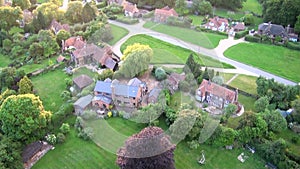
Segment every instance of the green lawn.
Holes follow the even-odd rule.
[[[263,44],[255,43],[241,43],[232,47],[231,47],[224,52],[224,55],[227,57],[249,65],[256,67],[271,73],[288,79],[296,82],[300,82],[300,76],[299,72],[300,62],[300,51],[291,50],[283,47]]]
[[[96,73],[98,72],[92,72],[92,70],[86,68],[86,67],[82,67],[78,69],[73,73],[72,79],[73,78],[77,77],[83,74],[87,75],[92,78],[96,78],[98,74]]]
[[[51,110],[52,112],[56,112],[63,102],[62,98],[60,96],[61,92],[65,90],[66,86],[65,80],[68,76],[60,69],[57,69],[53,71],[49,71],[48,73],[37,75],[39,76],[34,77],[31,79],[33,83],[34,87],[34,90],[36,90],[41,99],[46,110]]]
[[[125,50],[126,47],[135,43],[139,43],[149,45],[153,50],[154,55],[151,61],[151,63],[156,64],[180,64],[185,63],[186,60],[190,54],[195,52],[193,52],[187,49],[177,46],[171,44],[152,37],[147,35],[136,35],[131,37],[126,41],[126,42],[122,44],[121,49],[121,51]],[[211,67],[233,68],[232,66],[225,63],[222,63],[207,56],[201,55],[198,56],[200,57],[196,57],[199,63],[206,66]]]
[[[289,129],[285,129],[287,130],[281,132],[277,134],[276,135],[277,138],[282,138],[286,141],[288,146],[289,146],[289,150],[298,155],[299,157],[300,155],[300,141],[299,139],[297,144],[296,142],[296,144],[291,141],[293,137],[298,136],[300,139],[300,135],[298,133],[298,135],[294,133],[294,132]]]
[[[257,89],[256,81],[257,77],[253,76],[249,76],[240,74],[240,75],[237,76],[229,85],[233,87],[235,87],[251,94],[255,94],[256,96],[257,92],[256,87]]]
[[[109,43],[109,45],[114,45],[116,43],[130,32],[127,29],[111,24],[110,25],[112,31],[113,39],[107,43]]]
[[[257,1],[259,0],[247,0],[247,1],[243,3],[243,8],[240,10],[246,12],[246,11],[251,12],[253,12],[260,15],[262,14],[262,5]]]
[[[10,56],[6,56],[1,53],[0,54],[0,68],[3,67],[9,66],[8,65],[10,62],[11,64],[11,61],[9,57]]]
[[[190,29],[171,26],[163,24],[157,24],[152,22],[148,22],[143,26],[146,28],[150,28],[155,31],[172,36],[181,40],[192,43],[193,44],[201,46],[205,48],[211,49],[216,48],[219,43],[220,40],[225,39],[228,37],[226,36],[210,33],[202,32],[198,32],[194,30]]]
[[[231,18],[235,20],[239,20],[244,16],[244,12],[236,12],[225,9],[217,8],[215,10],[215,15],[219,16],[223,18]]]
[[[33,64],[27,64],[19,68],[19,70],[24,70],[26,74],[27,73],[30,73],[43,68],[46,68],[49,64],[49,60],[51,60],[50,62],[53,62],[51,63],[56,64],[56,58],[57,56],[53,57],[49,58],[51,59],[46,59],[41,62],[42,63],[37,64],[31,63]]]
[[[223,78],[224,79],[224,83],[226,83],[236,74],[228,73],[220,73],[220,74]]]
[[[188,17],[192,19],[192,25],[196,26],[201,25],[202,25],[202,22],[204,18],[204,16],[198,15],[199,16],[195,15],[188,15]]]
[[[248,97],[241,94],[238,95],[238,100],[244,107],[245,111],[255,111],[254,106],[254,104],[255,102],[257,100],[251,97]]]

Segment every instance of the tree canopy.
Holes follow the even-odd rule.
[[[33,85],[30,79],[26,76],[24,76],[20,81],[18,84],[19,86],[19,94],[23,94],[32,93],[33,89]]]
[[[73,2],[69,2],[67,12],[66,10],[65,16],[68,21],[74,24],[75,23],[80,23],[82,20],[82,11],[83,7],[82,2],[76,1],[71,1]]]
[[[46,126],[48,121],[49,121],[51,116],[51,112],[45,111],[41,101],[38,97],[32,94],[24,94],[20,95],[12,95],[5,99],[5,100],[1,106],[0,113],[0,117],[2,125],[1,129],[3,133],[9,137],[14,139],[16,141],[21,141],[27,143],[33,141],[42,137],[44,133],[43,130]]]
[[[19,6],[22,10],[27,9],[31,6],[31,2],[28,0],[13,0],[12,3],[12,4],[14,7]]]
[[[23,16],[23,13],[20,7],[19,7],[1,6],[0,9],[0,30],[3,29],[7,31],[12,27],[15,26],[19,26],[19,25],[18,21],[22,21],[21,20]]]

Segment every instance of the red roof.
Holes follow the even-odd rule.
[[[240,23],[236,24],[233,28],[236,30],[244,30],[245,28],[245,27],[244,23]]]
[[[235,100],[235,98],[236,92],[228,89],[224,87],[209,81],[208,81],[204,79],[203,80],[198,90],[199,90],[201,91],[201,95],[204,96],[206,92],[210,93],[211,94],[222,98],[231,102],[234,102]]]
[[[84,39],[80,36],[76,37],[71,37],[65,41],[64,47],[69,48],[67,47],[74,46],[76,49],[80,49],[84,47],[85,43],[83,40]]]
[[[216,16],[217,17],[211,18],[210,17],[209,22],[204,25],[208,25],[209,27],[210,23],[213,23],[215,27],[219,28],[222,24],[223,23],[225,23],[225,25],[228,25],[228,20],[224,18],[220,18]]]
[[[167,6],[161,9],[155,9],[155,15],[159,14],[159,15],[174,16],[178,17],[178,15],[176,11],[172,8],[170,8]]]

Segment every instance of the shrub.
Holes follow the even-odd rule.
[[[179,89],[184,92],[189,92],[190,88],[190,86],[188,82],[186,81],[180,81],[179,84]]]
[[[167,77],[167,75],[164,69],[160,67],[158,68],[156,68],[155,73],[155,78],[160,81],[166,79]]]
[[[300,43],[298,43],[288,42],[286,47],[290,49],[296,50],[300,50]]]
[[[167,24],[169,25],[181,27],[188,28],[192,27],[191,26],[192,20],[188,17],[169,17],[167,20]]]
[[[70,132],[70,127],[68,123],[63,123],[60,128],[60,131],[64,134],[66,134]]]
[[[197,149],[200,145],[198,141],[194,140],[193,140],[189,142],[187,142],[187,143],[190,149]]]
[[[147,13],[142,16],[142,18],[146,18],[144,19],[149,18],[150,18],[154,16],[154,11],[150,11],[152,12]]]
[[[89,110],[86,111],[85,110],[82,116],[83,119],[86,120],[95,119],[96,117],[96,112]]]
[[[248,31],[242,31],[235,33],[235,38],[238,39],[239,39],[247,35],[248,33]]]
[[[246,41],[259,43],[260,42],[260,38],[256,37],[257,36],[246,35],[245,38]]]
[[[297,144],[299,140],[299,136],[293,136],[291,140],[294,144]]]
[[[60,143],[64,143],[65,141],[65,135],[62,133],[58,133],[57,136],[57,142]]]
[[[46,141],[50,144],[54,145],[56,143],[57,139],[55,135],[53,134],[48,134],[46,137]]]
[[[88,128],[85,128],[78,133],[78,137],[79,137],[85,140],[89,140],[93,138],[94,134],[93,129],[90,127],[86,127]]]

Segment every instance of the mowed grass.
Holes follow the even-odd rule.
[[[217,8],[215,10],[215,15],[219,16],[223,18],[232,18],[233,20],[237,20],[241,19],[244,15],[244,12],[236,12],[225,9]]]
[[[243,3],[243,8],[240,10],[246,12],[246,11],[251,12],[253,12],[260,15],[262,14],[262,5],[257,1],[259,0],[247,0],[247,1]]]
[[[48,67],[50,62],[53,62],[51,63],[56,64],[56,60],[57,56],[53,56],[55,57],[51,57],[50,59],[46,59],[41,62],[42,63],[37,64],[33,63],[31,64],[27,64],[19,68],[19,70],[24,70],[26,74],[27,73],[30,73],[38,70],[41,69]]]
[[[257,88],[256,81],[257,77],[253,76],[249,76],[240,74],[240,75],[237,76],[234,80],[229,83],[230,86],[235,87],[246,92],[251,94],[255,94],[256,96],[257,92]]]
[[[135,43],[139,43],[141,44],[148,45],[152,48],[154,55],[151,61],[151,63],[156,64],[182,64],[186,62],[186,60],[191,53],[195,54],[193,51],[165,42],[147,35],[136,35],[131,37],[126,41],[126,42],[121,45],[121,51],[124,51],[128,45],[131,45]],[[232,68],[234,67],[225,63],[222,63],[207,56],[201,55],[197,55],[197,59],[199,63],[203,66],[214,67],[228,68]]]
[[[77,133],[72,126],[70,133],[67,135],[65,143],[55,145],[55,149],[50,151],[40,160],[33,167],[33,169],[60,169],[64,168],[71,169],[92,169],[96,168],[107,169],[118,169],[117,165],[115,165],[116,155],[109,152],[97,146],[94,142],[90,141],[85,141],[77,137]]]
[[[242,104],[244,107],[245,111],[255,111],[254,106],[254,104],[256,100],[255,98],[250,97],[240,94],[238,96],[238,102]]]
[[[113,37],[113,39],[107,43],[110,45],[114,45],[116,43],[130,32],[126,29],[112,24],[108,24],[110,25]]]
[[[201,25],[202,25],[202,22],[204,18],[204,16],[198,15],[199,16],[195,15],[188,15],[188,17],[192,19],[192,25],[196,26]]]
[[[295,82],[300,82],[300,76],[299,72],[300,62],[300,51],[291,50],[283,47],[263,44],[253,43],[241,43],[231,47],[224,52],[225,56],[232,59],[261,69],[271,73],[285,78],[291,80]]]
[[[66,88],[65,78],[69,77],[60,69],[55,69],[57,70],[46,72],[48,73],[37,75],[39,76],[34,77],[31,79],[33,83],[34,87],[34,90],[37,91],[37,95],[40,96],[41,99],[46,110],[49,110],[53,112],[56,112],[63,102],[63,100],[60,96],[60,95]]]
[[[3,55],[5,54],[0,53],[0,69],[2,67],[6,67],[10,64],[8,63],[11,63],[11,61],[9,57],[10,56]]]
[[[163,24],[158,24],[151,22],[147,22],[144,26],[145,28],[149,28],[152,30],[165,34],[169,35],[184,41],[189,42],[196,45],[201,46],[205,48],[212,49],[216,47],[219,43],[220,40],[225,39],[228,37],[226,36],[210,33],[202,32],[198,32],[194,30],[190,29],[171,26]]]

